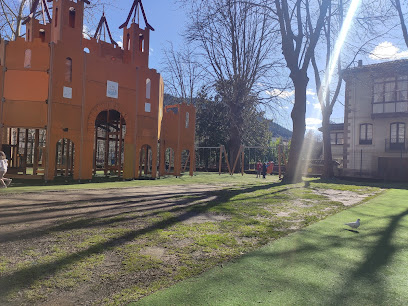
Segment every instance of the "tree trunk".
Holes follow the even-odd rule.
[[[235,125],[231,125],[233,126],[230,126],[230,130],[229,149],[229,156],[231,168],[231,171],[236,159],[241,145],[242,140],[238,129]],[[238,168],[237,170],[236,168],[234,172],[238,172]]]
[[[324,111],[323,113],[322,111],[323,117],[322,128],[323,136],[323,140],[324,162],[324,167],[322,175],[322,178],[333,178],[334,176],[333,165],[331,148],[330,127],[330,114]]]
[[[283,179],[284,183],[296,183],[302,181],[302,168],[301,157],[306,127],[305,121],[306,109],[306,92],[309,79],[305,72],[298,71],[296,74],[292,73],[291,78],[294,84],[295,90],[295,101],[291,116],[293,123],[293,132],[290,147],[288,162],[286,172]]]

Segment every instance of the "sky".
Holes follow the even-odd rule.
[[[149,67],[156,69],[160,72],[163,66],[163,48],[171,41],[174,45],[175,49],[183,44],[182,34],[188,21],[183,8],[178,7],[173,0],[144,0],[143,3],[148,21],[156,31],[151,32],[150,47],[150,54]],[[361,59],[364,64],[371,64],[385,61],[408,58],[408,50],[404,43],[398,27],[392,35],[382,37],[375,42],[369,54],[362,55],[355,59],[355,64]],[[310,80],[307,92],[307,105],[306,122],[307,128],[316,131],[321,125],[321,115],[320,106],[317,98],[312,71],[310,71],[309,76]],[[115,40],[122,40],[121,30],[117,27],[124,22],[134,0],[122,0],[117,4],[118,8],[109,8],[106,13]],[[294,91],[287,91],[282,94],[282,98],[285,99],[280,110],[280,115],[273,118],[276,122],[291,130],[292,128],[292,122],[290,118],[290,112],[293,104],[291,102],[294,98]],[[336,103],[333,113],[331,117],[334,122],[343,122],[344,118],[344,86],[344,82],[339,99],[341,103]]]
[[[148,22],[156,30],[150,32],[150,53],[149,64],[150,68],[156,69],[160,72],[162,66],[163,54],[162,50],[169,42],[173,42],[175,48],[183,43],[182,35],[184,27],[187,21],[185,14],[172,0],[145,0],[142,1]],[[134,0],[121,0],[116,2],[111,6],[106,8],[105,13],[114,41],[122,41],[122,31],[118,27],[125,22]],[[98,22],[100,17],[95,15],[94,19]],[[145,26],[140,15],[141,23],[141,27]]]
[[[169,42],[173,43],[175,50],[184,43],[182,35],[185,27],[188,21],[184,9],[175,4],[173,0],[144,0],[143,3],[148,22],[156,30],[151,32],[150,43],[150,50],[149,67],[155,69],[160,73],[163,69],[163,50]],[[356,58],[355,63],[359,60],[363,60],[363,64],[371,64],[385,61],[408,58],[408,50],[403,41],[401,31],[398,26],[393,34],[382,37],[375,42],[370,53]],[[126,19],[133,2],[133,0],[121,0],[119,1],[112,1],[112,5],[105,8],[105,12],[114,41],[122,42],[122,32],[119,27]],[[306,121],[307,129],[316,130],[321,126],[321,115],[320,106],[317,99],[316,90],[312,70],[310,70],[309,76],[310,80],[307,92],[307,106]],[[280,116],[272,117],[277,123],[291,130],[293,125],[289,114],[293,105],[291,102],[294,98],[294,91],[287,91],[282,94],[282,99],[285,99],[280,110]],[[344,115],[344,108],[342,103],[336,103],[333,113],[331,117],[334,122],[342,122]],[[101,12],[96,12],[93,17],[94,27],[88,24],[89,29],[91,32],[95,29],[100,17]],[[344,102],[344,84],[343,82],[342,93],[339,98],[340,102]],[[144,27],[144,21],[140,23]]]

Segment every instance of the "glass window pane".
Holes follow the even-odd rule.
[[[395,97],[395,92],[393,91],[389,92],[385,92],[385,102],[391,102],[396,100]]]
[[[374,102],[376,103],[385,101],[384,100],[384,93],[380,92],[381,93],[375,93],[374,96]]]
[[[398,127],[398,137],[400,141],[398,142],[404,142],[403,139],[404,141],[405,135],[405,125],[404,123],[400,123]]]
[[[408,100],[408,91],[404,90],[403,91],[399,91],[398,94],[398,98],[397,96],[398,101],[404,101]]]
[[[382,113],[384,112],[383,108],[384,104],[382,103],[378,103],[380,104],[373,104],[373,113]]]
[[[408,90],[408,82],[406,81],[399,81],[398,84],[398,90]]]
[[[373,126],[372,124],[368,124],[367,127],[367,140],[372,140],[373,130]]]
[[[367,129],[366,131],[367,125],[365,124],[361,124],[360,127],[360,138],[361,140],[365,140],[366,139],[366,135]]]
[[[336,134],[335,133],[332,133],[330,134],[331,144],[336,144]]]
[[[390,127],[391,131],[391,143],[395,143],[396,142],[397,134],[397,125],[395,122],[393,125],[392,123]]]
[[[395,111],[395,103],[385,103],[384,106],[384,112],[387,113],[394,113]]]
[[[378,83],[374,85],[374,93],[382,93],[383,91],[384,86],[383,83]]]
[[[407,112],[408,110],[408,102],[400,102],[396,103],[396,112]]]
[[[337,133],[337,144],[343,144],[343,133]]]

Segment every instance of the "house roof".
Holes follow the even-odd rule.
[[[330,123],[329,128],[330,126],[330,131],[340,131],[344,130],[344,123]],[[318,130],[322,132],[322,128],[321,126]]]
[[[403,71],[408,73],[408,59],[400,60],[379,63],[375,64],[367,65],[363,65],[356,67],[346,69],[342,70],[342,76],[344,80],[351,76],[356,74],[363,73],[376,73],[387,74],[388,72],[393,73]]]

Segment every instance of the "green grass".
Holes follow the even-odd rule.
[[[33,180],[13,179],[12,185],[9,188],[0,190],[0,194],[17,193],[64,190],[99,189],[116,188],[142,187],[144,186],[158,186],[200,184],[223,184],[242,185],[253,184],[257,185],[261,184],[270,183],[270,179],[277,181],[276,176],[268,176],[268,180],[256,179],[255,175],[247,175],[235,174],[232,176],[228,174],[223,174],[219,175],[215,173],[199,172],[192,177],[187,174],[182,175],[181,177],[165,176],[155,180],[150,179],[132,180],[126,181],[116,178],[97,178],[80,182],[69,178],[57,178],[53,181],[44,182],[43,180]]]
[[[404,305],[408,304],[408,200],[408,190],[391,190],[363,204],[337,214],[297,232],[273,242],[257,251],[251,252],[224,266],[215,268],[198,277],[182,282],[166,290],[160,291],[139,301],[136,305],[255,305],[259,304],[274,305]],[[344,229],[343,223],[355,220],[361,218],[361,226],[358,234]]]
[[[81,298],[83,302],[122,305],[169,286],[179,281],[199,274],[225,262],[233,260],[274,240],[285,236],[347,208],[340,203],[318,194],[300,184],[283,185],[278,183],[276,176],[270,177],[266,180],[256,179],[254,175],[223,175],[203,173],[193,177],[169,178],[152,181],[110,182],[94,184],[15,187],[24,192],[44,187],[77,189],[78,185],[84,188],[111,188],[184,184],[222,184],[227,188],[198,195],[181,192],[162,202],[160,208],[149,207],[149,199],[140,198],[140,204],[148,209],[138,211],[137,206],[117,215],[114,210],[107,209],[105,214],[80,214],[76,209],[77,203],[72,202],[72,211],[64,209],[58,222],[49,225],[36,234],[33,240],[27,239],[21,244],[12,245],[12,261],[0,256],[0,305],[2,299],[19,304],[35,304],[47,302],[59,295],[79,293],[85,295],[84,288],[90,288],[98,298],[88,301],[86,296]],[[341,184],[341,182],[330,182],[332,189],[362,191],[369,194],[378,193],[379,188]],[[222,218],[217,221],[194,223],[184,222],[201,214]],[[325,183],[314,179],[311,185],[325,189]],[[161,250],[165,256],[157,255]],[[103,202],[96,202],[96,208]],[[95,203],[89,203],[90,208]]]

